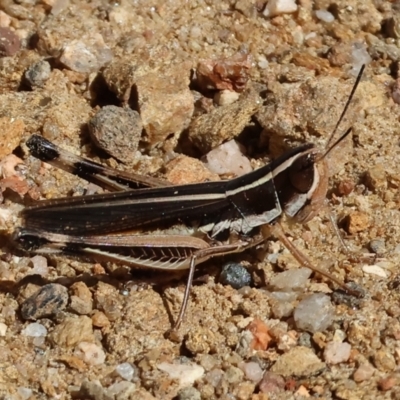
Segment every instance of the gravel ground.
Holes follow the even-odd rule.
[[[0,398],[18,400],[35,399],[284,399],[316,397],[326,399],[399,399],[400,371],[400,275],[397,270],[400,259],[399,135],[400,99],[400,7],[399,1],[350,0],[202,1],[129,1],[5,0],[0,2],[0,166],[1,172],[0,239]],[[118,169],[169,180],[173,184],[225,179],[261,166],[288,149],[310,141],[323,150],[343,109],[360,67],[367,64],[362,80],[339,131],[352,127],[352,137],[343,141],[329,157],[330,185],[327,208],[304,226],[282,218],[282,224],[289,238],[320,267],[365,292],[361,300],[340,291],[336,284],[300,266],[278,240],[270,240],[265,247],[210,261],[200,266],[184,322],[174,338],[167,335],[180,308],[185,284],[185,276],[129,270],[126,266],[58,256],[45,257],[21,252],[11,240],[12,232],[22,224],[18,212],[36,200],[98,192],[100,188],[30,157],[24,142],[33,134],[39,134],[70,151]],[[221,265],[227,261],[242,264],[248,272],[237,272],[248,285],[237,289],[229,285],[229,272],[220,279]],[[344,251],[329,222],[329,214],[335,214],[348,251]]]

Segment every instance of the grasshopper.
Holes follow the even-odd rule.
[[[307,222],[316,215],[325,202],[328,188],[328,176],[326,156],[337,144],[350,134],[351,127],[335,143],[330,144],[351,101],[363,73],[363,66],[324,152],[320,152],[310,143],[288,151],[267,165],[244,175],[230,180],[173,186],[161,180],[120,172],[74,155],[60,148],[38,135],[32,135],[26,143],[33,156],[108,189],[109,193],[41,201],[36,205],[25,209],[22,213],[24,225],[15,232],[15,239],[26,250],[44,254],[70,253],[75,255],[84,254],[96,259],[109,260],[134,267],[155,269],[167,271],[189,269],[188,279],[181,309],[175,323],[175,330],[180,326],[187,306],[195,267],[213,257],[240,252],[264,242],[271,234],[280,239],[300,264],[327,277],[352,294],[359,295],[357,291],[349,288],[339,279],[312,264],[305,255],[289,241],[278,222],[283,213],[301,223]],[[221,243],[218,239],[222,233],[230,233],[236,240]],[[176,234],[179,225],[192,226],[190,233]]]

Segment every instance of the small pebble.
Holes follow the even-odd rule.
[[[329,364],[337,364],[345,362],[349,359],[351,352],[351,345],[348,343],[333,342],[328,342],[324,350],[324,357],[325,361]]]
[[[341,196],[347,196],[354,190],[355,186],[355,185],[354,181],[344,179],[346,180],[341,180],[338,185],[338,194]]]
[[[267,17],[271,17],[282,14],[287,13],[292,13],[297,11],[297,6],[295,0],[269,0],[263,12],[263,15]]]
[[[389,350],[385,349],[381,349],[377,351],[376,351],[374,355],[373,356],[373,361],[376,367],[379,371],[386,372],[393,371],[396,367],[396,362],[394,357]]]
[[[329,297],[321,293],[317,293],[306,297],[306,298],[299,302],[294,312],[294,318],[297,328],[313,333],[326,330],[330,326],[332,325],[335,313],[335,309],[332,305]]]
[[[353,212],[347,216],[346,221],[346,229],[348,233],[352,235],[364,231],[369,228],[370,222],[370,218],[368,214],[363,212],[355,211]]]
[[[140,116],[138,112],[130,109],[113,106],[106,106],[99,110],[96,114],[88,123],[89,132],[95,144],[102,149],[115,158],[125,163],[132,163],[136,160],[138,147],[142,132],[143,126]]]
[[[292,348],[296,346],[297,344],[298,335],[296,331],[289,331],[288,333],[283,335],[278,338],[277,344],[277,348],[281,351],[285,352]]]
[[[119,381],[121,382],[116,382],[111,385],[107,388],[107,394],[108,396],[101,398],[105,398],[126,399],[133,398],[134,393],[137,389],[135,384],[131,382],[123,381]]]
[[[282,376],[269,371],[266,371],[259,385],[259,389],[261,393],[269,393],[273,394],[274,393],[278,393],[284,390],[285,386],[285,381],[283,377]]]
[[[346,336],[346,334],[343,330],[337,329],[336,329],[334,333],[334,335],[332,341],[341,343],[345,340]]]
[[[65,309],[68,302],[68,293],[67,288],[59,284],[49,284],[44,286],[34,294],[24,301],[21,305],[21,312],[22,318],[26,320],[29,319],[34,320],[48,316],[54,315]]]
[[[233,366],[229,366],[225,372],[224,379],[231,384],[237,384],[243,380],[244,373],[238,368]]]
[[[251,276],[247,269],[239,263],[230,262],[225,264],[222,268],[222,270],[219,278],[219,282],[224,285],[229,285],[236,289],[239,289],[245,286],[250,286],[252,282]]]
[[[30,274],[36,274],[40,275],[44,277],[48,274],[49,270],[46,258],[40,255],[36,255],[29,260],[33,263],[33,268],[30,272]]]
[[[381,238],[377,238],[370,241],[369,246],[370,250],[374,253],[376,254],[383,255],[386,251],[386,245],[385,240]]]
[[[53,330],[49,335],[49,337],[52,343],[58,346],[65,347],[73,347],[82,342],[94,342],[95,340],[91,319],[87,316],[80,316],[78,317],[68,317],[64,319],[61,323],[55,326]]]
[[[205,164],[211,171],[220,175],[226,174],[240,176],[252,171],[252,168],[249,159],[243,155],[243,150],[236,140],[231,140],[218,146],[205,155]]]
[[[361,382],[366,381],[370,379],[374,373],[375,370],[372,365],[368,364],[363,364],[358,367],[358,368],[354,373],[353,378],[355,382]]]
[[[293,292],[278,292],[277,291],[269,293],[271,309],[274,318],[279,319],[292,315],[294,307],[293,302],[297,299],[297,294]]]
[[[246,379],[256,383],[260,382],[260,381],[263,377],[263,371],[259,364],[259,363],[252,361],[248,362],[239,364],[240,369],[241,368],[245,375]]]
[[[204,375],[204,368],[196,364],[182,364],[162,362],[157,365],[158,369],[168,374],[170,378],[178,381],[180,387],[192,386],[194,382],[199,379]]]
[[[399,377],[393,374],[390,375],[378,381],[378,388],[379,386],[380,390],[385,391],[391,390],[394,386],[398,385],[400,381]]]
[[[107,395],[107,391],[98,380],[94,381],[86,380],[84,379],[82,382],[80,387],[78,387],[80,392],[85,394],[85,398],[92,399],[110,399],[110,396]],[[111,396],[112,399],[115,396]]]
[[[305,386],[301,385],[300,386],[296,391],[294,394],[294,397],[297,398],[307,398],[311,397],[309,392]]]
[[[311,339],[311,335],[307,332],[302,332],[299,336],[298,341],[298,345],[306,347],[312,347]]]
[[[179,391],[178,396],[177,395],[178,400],[201,400],[201,394],[196,388],[192,387],[186,387],[188,388],[183,388],[183,389]]]
[[[165,165],[165,176],[167,180],[171,183],[175,185],[179,185],[188,183],[201,182],[213,181],[220,180],[219,176],[211,171],[204,163],[197,159],[182,155],[179,155]]]
[[[32,398],[33,397],[33,393],[32,389],[24,387],[18,387],[17,392],[17,396],[15,397],[10,397],[10,399],[23,400],[28,400]]]
[[[351,72],[353,76],[357,76],[362,66],[363,65],[367,65],[371,63],[372,59],[369,53],[370,50],[366,48],[365,44],[361,42],[355,41],[352,47],[352,68]]]
[[[93,326],[100,328],[102,328],[110,326],[111,322],[103,312],[98,310],[94,310],[94,311],[91,318],[92,320]]]
[[[72,71],[85,74],[97,71],[106,64],[112,60],[112,52],[105,43],[101,34],[99,33],[95,33],[90,38],[91,44],[88,40],[84,41],[78,40],[72,40],[63,47],[63,52],[59,59],[59,61]]]
[[[133,379],[135,372],[135,370],[131,364],[127,362],[123,363],[122,363],[116,366],[115,371],[121,378],[127,381],[131,381]]]
[[[248,325],[247,329],[252,333],[253,337],[250,347],[254,350],[267,350],[269,344],[272,340],[269,330],[268,326],[261,320],[256,318]]]
[[[334,15],[328,11],[324,10],[316,10],[315,13],[316,17],[320,20],[324,22],[329,23],[333,22],[335,19]]]
[[[209,371],[216,367],[217,362],[216,358],[212,355],[206,354],[202,354],[200,355],[199,356],[199,362],[201,366],[206,370],[204,371]]]
[[[200,88],[201,92],[206,92],[209,90],[215,90],[215,89],[241,92],[245,89],[249,76],[250,69],[252,68],[252,57],[248,54],[240,52],[226,58],[202,60],[198,63],[196,70],[197,82]],[[232,101],[228,101],[224,105],[232,104]],[[229,95],[233,101],[234,95]]]
[[[38,323],[29,323],[21,332],[22,336],[37,337],[47,336],[47,329],[42,324]]]
[[[0,337],[4,337],[6,334],[8,327],[5,323],[0,322]]]
[[[294,292],[289,292],[276,291],[268,293],[269,296],[275,300],[282,302],[293,302],[297,299],[298,295],[298,294]]]
[[[104,351],[101,347],[94,343],[84,342],[80,342],[77,346],[77,356],[81,356],[81,357],[87,364],[92,365],[99,365],[104,364],[105,359],[106,355]],[[81,353],[78,353],[80,349]]]
[[[365,182],[368,188],[375,192],[383,191],[387,189],[387,180],[385,167],[381,164],[376,164],[368,170],[365,175]]]
[[[92,310],[93,302],[91,293],[89,289],[84,282],[75,282],[70,288],[71,293],[70,300],[70,308],[75,312],[82,315],[89,314]]]
[[[212,370],[205,375],[205,381],[207,382],[214,387],[217,387],[220,383],[224,375],[224,371],[218,368],[216,368]]]
[[[325,369],[326,367],[325,363],[319,359],[312,349],[306,347],[296,346],[280,356],[270,370],[272,372],[285,377],[304,377],[315,374]]]
[[[40,60],[29,67],[26,71],[24,75],[25,80],[28,85],[32,88],[39,87],[43,87],[45,83],[49,78],[51,73],[51,68],[50,63],[44,60]]]
[[[9,57],[15,55],[20,49],[21,45],[19,37],[8,27],[0,27],[0,57]]]
[[[385,279],[388,278],[388,273],[381,267],[377,265],[364,265],[362,268],[363,272],[366,272],[364,273],[375,275]]]
[[[223,106],[231,104],[236,101],[237,101],[239,97],[239,93],[234,91],[228,90],[221,90],[216,93],[214,97],[214,103],[218,105],[219,106]]]
[[[270,281],[269,284],[269,288],[274,291],[278,291],[287,292],[294,291],[303,290],[306,284],[306,283],[312,272],[309,268],[299,268],[295,269],[286,271],[276,274]]]

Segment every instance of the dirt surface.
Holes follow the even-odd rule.
[[[316,397],[327,399],[390,399],[399,398],[400,374],[400,228],[400,141],[400,5],[399,1],[344,0],[252,1],[120,1],[27,0],[12,2],[0,1],[0,123],[1,197],[0,214],[1,244],[0,279],[0,398],[19,400],[36,399],[284,399]],[[330,185],[327,209],[303,226],[282,218],[283,227],[294,244],[317,264],[345,282],[351,282],[366,293],[362,300],[340,292],[335,284],[300,267],[279,241],[273,239],[263,248],[203,263],[191,292],[190,303],[182,326],[173,338],[166,335],[179,311],[185,285],[185,276],[134,271],[124,266],[59,256],[45,257],[20,251],[12,240],[12,232],[23,224],[18,213],[33,201],[98,192],[100,188],[30,157],[24,142],[35,132],[74,153],[123,170],[170,180],[175,184],[220,179],[199,160],[212,149],[235,138],[254,169],[260,167],[288,149],[311,141],[323,151],[347,100],[362,63],[367,64],[362,80],[338,133],[352,126],[352,134],[329,155]],[[228,260],[243,263],[252,277],[252,285],[237,289],[218,282],[221,265]],[[348,252],[344,251],[329,222],[329,213],[336,215]],[[225,160],[223,179],[233,177],[231,165],[242,155],[216,156]]]

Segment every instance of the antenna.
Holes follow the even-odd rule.
[[[350,94],[348,98],[344,108],[336,124],[336,125],[327,142],[327,147],[329,147],[325,154],[322,158],[326,156],[325,155],[331,151],[332,147],[333,147],[338,144],[342,140],[350,133],[349,130],[337,140],[333,146],[330,145],[330,144],[332,140],[335,135],[338,128],[343,119],[354,96],[354,94],[360,82],[365,68],[365,64],[363,64],[357,76],[357,77]]]
[[[334,148],[350,134],[352,130],[352,127],[350,127],[347,131],[332,144],[319,159],[320,160],[324,159]]]

